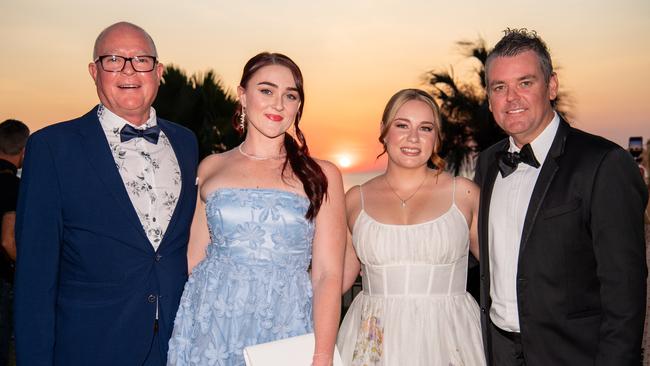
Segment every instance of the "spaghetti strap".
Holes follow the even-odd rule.
[[[364,198],[363,194],[362,185],[359,185],[360,197],[361,205],[361,209],[365,211],[364,204]]]
[[[456,176],[454,176],[453,179],[452,196],[452,205],[455,205],[455,200],[456,182]]]

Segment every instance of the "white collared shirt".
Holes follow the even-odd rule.
[[[516,170],[505,178],[498,172],[494,185],[490,202],[488,231],[489,239],[490,295],[492,302],[490,312],[490,316],[493,323],[500,328],[512,332],[520,332],[516,282],[519,252],[525,218],[532,193],[542,167],[556,134],[560,120],[556,112],[554,117],[547,127],[530,144],[536,158],[541,165],[538,169],[523,163],[518,164]],[[516,152],[520,151],[511,136],[509,152]]]
[[[156,126],[157,120],[155,109],[151,107],[149,118],[146,123],[140,126],[134,126],[100,104],[97,114],[106,137],[118,170],[129,196],[146,234],[154,249],[157,250],[168,226],[177,203],[181,187],[181,175],[179,165],[172,147],[168,139],[161,129],[158,144],[153,144],[142,138],[137,137],[125,142],[120,142],[120,131],[126,123],[137,129],[143,129]]]

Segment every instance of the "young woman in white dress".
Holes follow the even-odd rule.
[[[337,344],[345,365],[383,365],[436,366],[464,365],[479,366],[485,364],[480,328],[479,308],[475,300],[466,291],[468,251],[478,258],[476,220],[478,208],[479,189],[473,182],[464,178],[456,178],[443,171],[444,161],[436,154],[441,144],[439,111],[435,102],[425,91],[407,88],[394,95],[386,107],[382,119],[380,140],[388,157],[387,172],[347,191],[346,200],[347,219],[351,236],[347,244],[342,292],[348,291],[361,269],[364,289],[354,300],[343,321],[338,336]],[[435,169],[426,166],[430,161]]]

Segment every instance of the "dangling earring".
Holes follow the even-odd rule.
[[[246,115],[244,107],[242,107],[242,108],[239,119],[239,126],[241,131],[243,132],[245,128]]]

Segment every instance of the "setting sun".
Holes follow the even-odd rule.
[[[338,162],[339,166],[343,168],[347,168],[351,166],[352,165],[352,161],[349,155],[340,155],[338,158]]]

